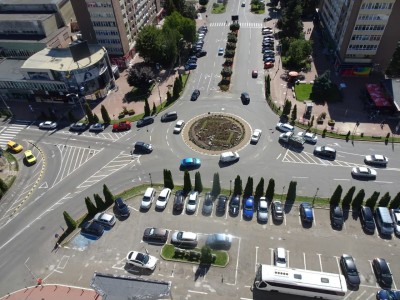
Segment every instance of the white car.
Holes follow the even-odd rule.
[[[373,169],[371,169],[367,167],[354,167],[351,172],[353,176],[363,178],[371,179],[375,179],[377,174],[377,172]]]
[[[55,129],[57,127],[57,123],[55,122],[50,121],[46,121],[39,124],[39,126],[40,129]]]
[[[166,206],[170,197],[171,193],[171,189],[167,188],[164,188],[160,193],[158,198],[156,202],[156,208],[159,209],[165,209]]]
[[[297,134],[299,137],[303,137],[306,142],[314,144],[317,143],[318,138],[316,134],[315,133],[307,132],[300,132]]]
[[[265,197],[261,197],[259,200],[258,205],[257,218],[259,222],[267,222],[268,220],[268,204]]]
[[[294,127],[291,125],[287,123],[284,123],[278,122],[276,126],[276,130],[277,129],[283,132],[292,132],[294,131]]]
[[[251,139],[251,143],[257,143],[259,140],[262,132],[263,131],[259,129],[255,129],[253,132]]]
[[[176,124],[173,130],[173,133],[176,134],[180,133],[182,130],[185,124],[186,123],[182,120],[179,120]]]
[[[174,233],[171,238],[171,244],[173,244],[179,247],[179,246],[194,247],[196,246],[198,241],[197,234],[192,232],[179,231]]]
[[[98,223],[102,225],[109,226],[109,227],[114,226],[115,222],[116,224],[116,219],[114,215],[106,213],[97,213],[93,219],[93,221]]]
[[[386,166],[388,162],[388,158],[382,155],[378,155],[376,154],[374,155],[369,155],[365,156],[364,162],[367,164],[373,165]]]
[[[400,236],[400,209],[391,209],[390,211],[392,218],[394,227],[394,231],[396,235]]]
[[[192,192],[189,194],[189,198],[186,207],[186,212],[189,213],[194,213],[196,210],[198,202],[198,192]]]
[[[220,158],[220,162],[224,163],[231,162],[239,160],[240,157],[238,153],[236,152],[232,152],[231,151],[227,152],[221,153]]]
[[[274,262],[275,266],[282,267],[287,267],[286,250],[283,248],[276,248],[274,252]]]
[[[126,259],[127,263],[143,269],[154,270],[156,267],[158,260],[157,258],[150,255],[149,254],[135,251],[131,251],[127,254]]]
[[[104,131],[104,125],[99,123],[97,123],[92,125],[91,125],[89,129],[89,131],[94,132],[100,132]]]

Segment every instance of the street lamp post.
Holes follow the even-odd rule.
[[[319,189],[318,187],[316,190],[316,192],[313,198],[312,203],[312,207],[314,207],[315,200],[317,196]]]
[[[150,172],[149,175],[151,187],[153,186],[151,174]]]
[[[283,186],[281,198],[281,202],[283,200],[283,196],[285,188],[285,186]]]
[[[230,194],[228,195],[231,195],[232,187],[232,180],[230,180]]]
[[[160,92],[160,88],[159,87],[161,80],[158,76],[156,80],[157,81],[157,85],[159,97],[160,105],[160,111],[162,107],[162,100]]]

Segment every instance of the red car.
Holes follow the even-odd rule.
[[[130,130],[131,128],[131,123],[128,121],[123,121],[113,125],[113,131],[119,131]]]
[[[274,67],[274,63],[270,62],[266,62],[264,65],[264,69],[269,69]]]

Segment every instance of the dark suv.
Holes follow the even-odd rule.
[[[136,126],[139,127],[143,127],[150,124],[154,123],[154,118],[150,117],[145,117],[141,119],[137,121],[137,122]]]
[[[173,112],[169,112],[164,114],[161,118],[161,122],[167,122],[176,120],[178,116],[177,115],[177,114],[174,110]]]
[[[219,195],[217,201],[216,209],[216,213],[219,215],[224,215],[226,210],[227,196],[223,195]]]
[[[130,214],[130,210],[128,206],[126,204],[122,198],[119,198],[115,199],[115,206],[114,204],[116,214],[121,217],[128,217]]]
[[[150,153],[154,150],[153,149],[152,145],[147,143],[141,142],[136,142],[134,145],[134,152],[143,153]]]
[[[197,100],[200,95],[200,91],[197,89],[195,89],[192,94],[191,97],[191,101],[193,101]]]
[[[247,92],[243,92],[241,95],[241,99],[243,104],[249,104],[250,102],[250,97],[248,93]]]
[[[369,206],[364,206],[361,208],[360,215],[360,220],[363,228],[366,232],[370,233],[374,233],[375,229],[375,225],[373,213]]]
[[[274,220],[277,221],[282,221],[284,217],[283,209],[283,205],[282,205],[281,201],[276,200],[272,202],[271,207],[272,215]]]
[[[240,197],[237,195],[233,195],[231,199],[229,205],[229,213],[233,216],[237,216],[239,214],[240,208]]]
[[[342,209],[338,206],[334,206],[336,207],[331,207],[331,211],[330,213],[331,219],[331,223],[334,228],[342,229],[344,221],[343,217],[343,213]]]
[[[184,193],[182,190],[178,190],[177,192],[176,190],[173,206],[174,211],[178,212],[182,212],[182,211],[184,207],[185,198]]]

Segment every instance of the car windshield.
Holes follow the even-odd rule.
[[[285,258],[279,257],[277,258],[277,262],[282,263],[286,263],[286,262]]]
[[[262,208],[264,207],[260,207],[259,210],[261,212],[268,212],[268,211],[267,207]]]
[[[165,197],[161,197],[161,195],[158,199],[158,201],[164,202],[166,199]]]
[[[141,253],[137,253],[139,254],[137,255],[136,260],[142,262],[143,264],[147,264],[147,263],[149,260],[149,255]]]
[[[189,206],[190,205],[192,205],[196,204],[196,200],[192,199],[188,201]]]
[[[144,196],[143,199],[144,202],[146,202],[150,201],[150,197]]]
[[[350,268],[347,270],[349,275],[354,276],[358,275],[358,272],[354,269]]]

